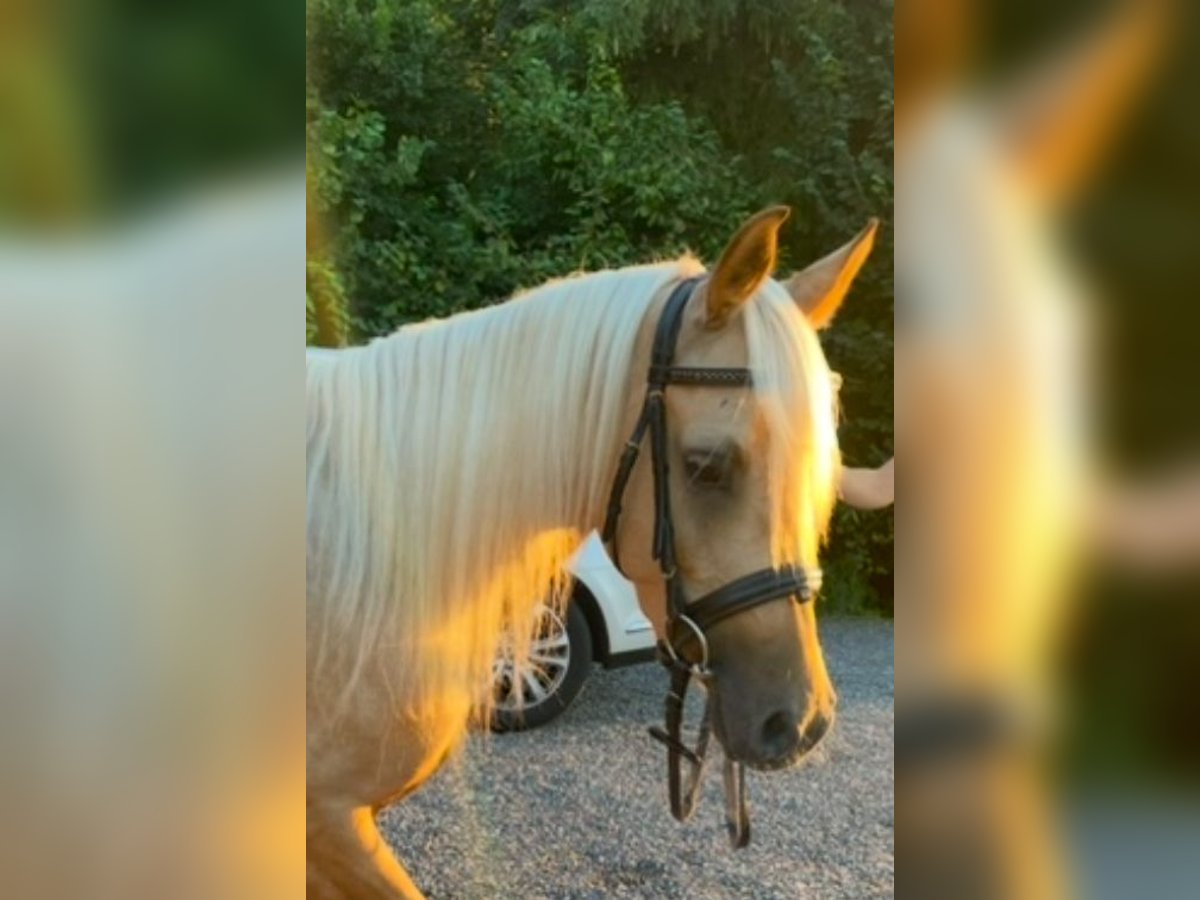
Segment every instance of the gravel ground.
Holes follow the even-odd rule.
[[[646,735],[646,725],[659,722],[667,675],[656,664],[593,673],[583,693],[563,716],[543,728],[525,733],[472,738],[465,752],[412,798],[380,816],[381,829],[410,873],[431,900],[654,898],[821,898],[894,897],[893,786],[893,630],[889,621],[833,619],[823,623],[823,643],[840,700],[837,726],[811,760],[788,772],[746,773],[753,835],[750,847],[734,853],[724,832],[719,750],[711,758],[703,799],[691,822],[681,826],[669,816],[666,799],[664,750]]]

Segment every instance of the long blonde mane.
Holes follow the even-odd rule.
[[[639,331],[655,298],[674,280],[701,271],[695,259],[597,273],[554,282],[496,307],[406,328],[366,346],[309,361],[307,370],[308,608],[310,694],[318,684],[333,713],[364,675],[381,676],[400,710],[416,714],[434,707],[445,692],[470,693],[486,706],[493,661],[503,634],[522,634],[583,534],[602,519],[631,394],[643,378],[632,359]],[[832,507],[838,460],[829,373],[814,333],[783,289],[771,282],[745,309],[746,336],[755,382],[771,437],[776,559],[813,564]]]

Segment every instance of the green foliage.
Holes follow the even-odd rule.
[[[746,214],[771,203],[788,202],[797,213],[785,233],[783,267],[799,267],[846,242],[871,215],[889,217],[892,203],[892,4],[833,0],[640,0],[309,0],[310,75],[307,93],[310,205],[324,224],[328,241],[310,242],[309,341],[319,332],[317,309],[344,309],[352,340],[360,340],[409,322],[498,302],[517,290],[573,271],[631,264],[691,250],[711,261]],[[879,464],[890,454],[892,405],[892,246],[887,229],[836,326],[824,337],[831,362],[843,375],[843,448],[850,464]],[[842,609],[890,611],[891,521],[889,514],[859,514],[840,511],[829,555],[828,602]]]
[[[95,152],[95,174],[101,178],[99,201],[114,208],[135,206],[201,181],[295,153],[300,135],[292,104],[303,61],[299,20],[288,0],[215,0],[156,3],[143,0],[118,0],[75,9],[53,25],[56,37],[61,26],[72,77],[78,78],[89,152]]]

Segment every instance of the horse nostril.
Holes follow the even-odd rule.
[[[789,712],[785,710],[780,710],[767,717],[762,726],[761,735],[763,748],[767,753],[780,755],[790,752],[798,740],[797,725],[795,717]]]

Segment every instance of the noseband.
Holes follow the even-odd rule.
[[[649,434],[655,513],[652,552],[665,580],[667,603],[666,637],[658,642],[658,659],[669,670],[672,683],[665,702],[665,728],[652,727],[649,733],[667,747],[669,797],[672,815],[681,822],[689,819],[696,805],[711,730],[710,699],[706,702],[695,747],[687,747],[682,740],[684,701],[689,682],[694,677],[707,684],[715,678],[710,666],[708,631],[721,621],[771,601],[790,597],[801,603],[811,600],[820,586],[821,570],[790,566],[757,570],[689,602],[678,569],[670,498],[665,391],[669,385],[728,389],[751,387],[752,381],[749,368],[699,368],[674,365],[675,350],[686,306],[702,278],[696,277],[682,281],[669,296],[656,328],[644,402],[636,424],[619,461],[610,496],[602,536],[619,568],[616,534],[623,496],[644,442]],[[738,849],[749,843],[749,825],[745,797],[743,765],[725,757],[726,822],[732,844]],[[685,759],[691,765],[685,785],[680,762]]]

